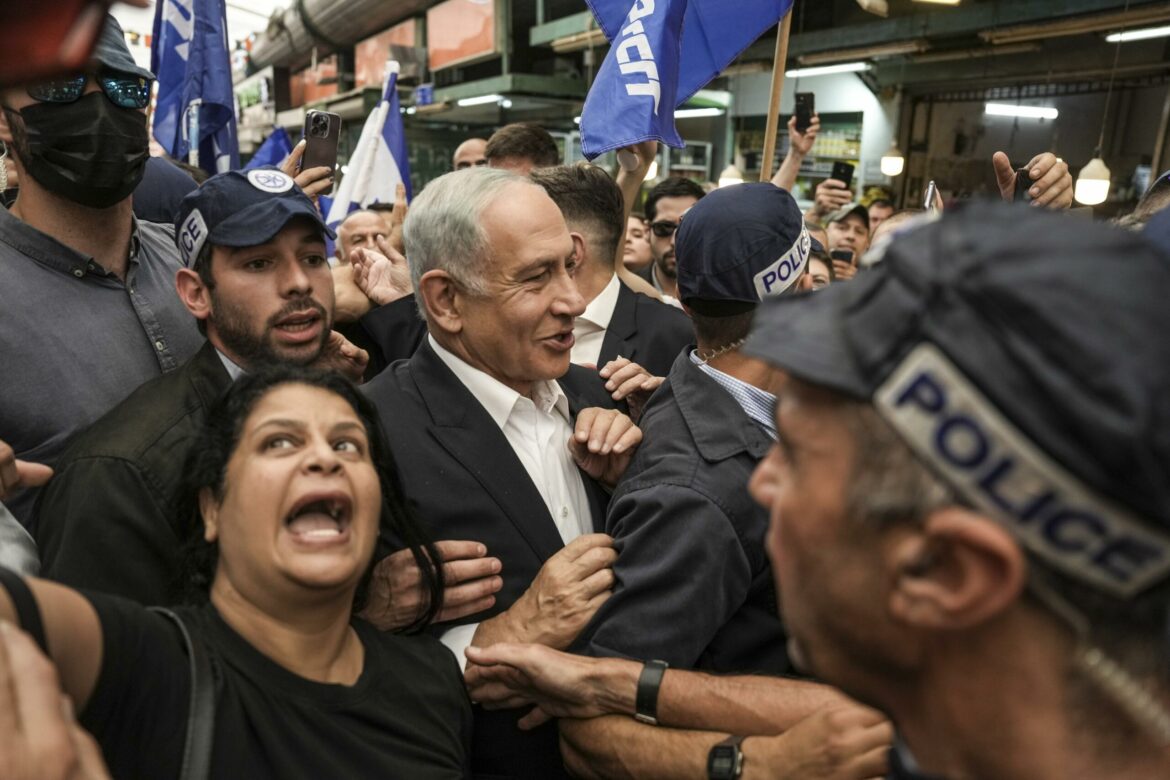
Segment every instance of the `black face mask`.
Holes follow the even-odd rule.
[[[149,152],[145,116],[139,111],[117,107],[100,91],[84,95],[76,101],[64,104],[40,103],[19,110],[24,125],[25,149],[18,149],[28,174],[47,190],[63,198],[91,208],[108,208],[129,196],[142,179]]]

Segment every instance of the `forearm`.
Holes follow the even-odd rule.
[[[659,722],[676,728],[723,731],[727,733],[767,735],[781,733],[798,721],[825,707],[842,705],[851,701],[835,689],[822,684],[786,678],[755,675],[721,677],[695,672],[669,670],[664,677],[658,698],[657,713]]]
[[[642,724],[629,718],[609,716],[585,720],[561,719],[560,726],[562,756],[571,775],[588,780],[674,780],[678,778],[699,778],[704,776],[708,751],[725,736],[719,733],[662,728]]]
[[[803,161],[803,155],[800,155],[790,148],[779,169],[771,180],[774,185],[787,191],[791,192],[795,186],[796,180]]]
[[[675,728],[766,735],[780,733],[815,711],[849,702],[845,696],[835,689],[821,684],[785,678],[758,675],[716,676],[700,672],[670,669],[663,677],[657,701],[657,719],[663,725]],[[632,715],[635,711],[637,680],[642,668],[642,663],[621,659],[598,659],[591,668],[588,686],[594,706],[608,713]]]

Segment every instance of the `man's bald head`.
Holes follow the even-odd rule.
[[[454,153],[452,164],[454,170],[461,170],[472,167],[483,166],[488,163],[485,155],[487,144],[486,140],[478,138],[470,138],[461,143]]]

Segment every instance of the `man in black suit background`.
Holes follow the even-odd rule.
[[[614,270],[616,258],[624,236],[624,207],[621,190],[605,171],[586,162],[575,165],[541,169],[531,172],[530,177],[545,190],[560,209],[570,231],[582,236],[582,250],[579,254],[575,277],[578,288],[587,305],[574,324],[575,341],[571,357],[573,363],[601,368],[620,357],[640,365],[655,376],[666,376],[679,352],[691,342],[691,324],[688,317],[678,309],[630,289],[620,282]]]
[[[427,321],[428,335],[411,359],[397,362],[365,387],[385,421],[407,498],[437,539],[468,539],[482,542],[502,563],[503,586],[493,608],[444,633],[443,640],[462,661],[465,647],[504,641],[530,641],[565,648],[609,594],[615,555],[610,538],[593,532],[603,527],[607,495],[601,487],[617,483],[642,435],[626,416],[607,408],[612,403],[595,371],[570,366],[574,320],[586,307],[573,279],[577,259],[585,252],[583,238],[570,233],[556,204],[532,181],[505,171],[482,168],[449,174],[431,183],[413,205],[405,225],[405,240],[417,302]],[[554,726],[522,733],[515,724],[523,712],[477,710],[472,766],[477,777],[555,778],[564,776]]]

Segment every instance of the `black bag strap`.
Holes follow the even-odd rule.
[[[24,579],[9,569],[0,566],[0,586],[4,587],[13,603],[21,629],[33,637],[42,652],[48,655],[48,650],[41,613],[33,595]]]
[[[210,766],[214,735],[215,703],[215,686],[210,656],[202,640],[190,632],[182,619],[177,613],[163,607],[150,607],[151,610],[168,618],[178,627],[187,649],[191,674],[191,693],[189,705],[186,737],[179,780],[207,780],[210,775]]]

